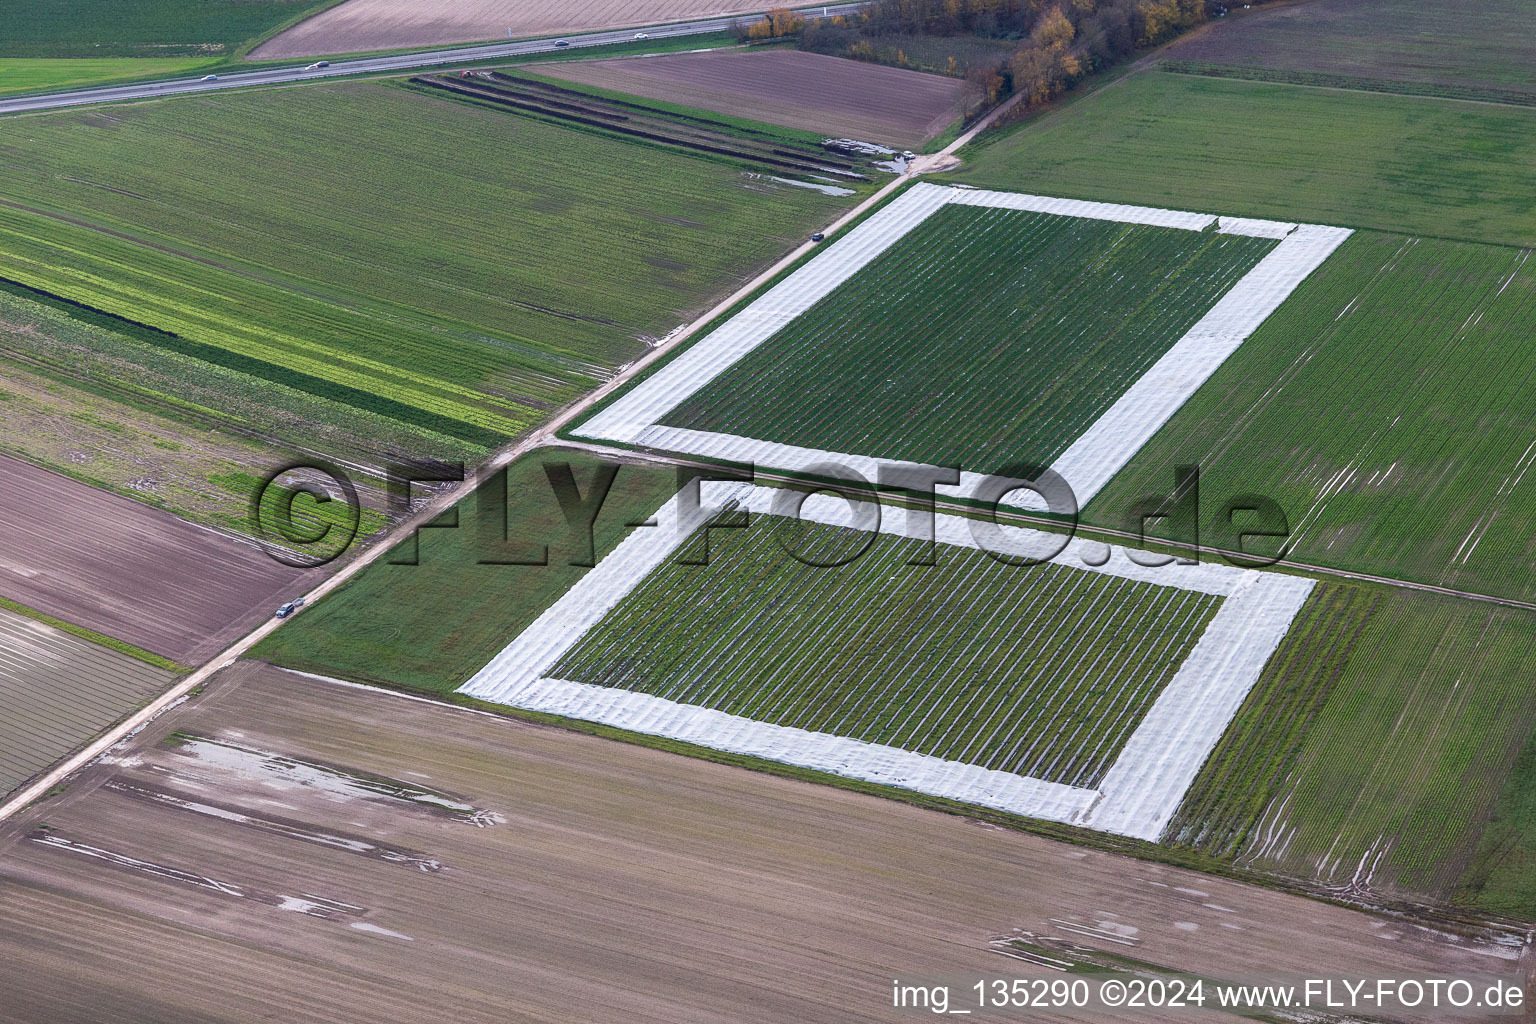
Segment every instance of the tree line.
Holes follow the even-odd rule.
[[[861,13],[827,19],[807,19],[787,10],[777,10],[742,28],[742,37],[759,40],[796,36],[801,49],[966,77],[976,113],[1015,93],[1025,94],[1019,108],[1027,109],[1057,97],[1079,79],[1124,61],[1139,49],[1161,43],[1212,17],[1225,13],[1225,6],[1216,0],[880,0]],[[966,42],[1006,41],[1001,45],[970,45]]]

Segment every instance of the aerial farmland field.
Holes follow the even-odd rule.
[[[168,513],[5,456],[0,456],[0,528],[10,540],[0,565],[0,595],[36,611],[185,665],[214,655],[266,617],[282,600],[300,593],[313,578],[311,572],[283,565],[252,543],[188,523]]]
[[[73,0],[65,5],[51,0],[12,0],[6,6],[6,31],[0,37],[0,58],[144,58],[148,59],[230,57],[244,44],[299,17],[327,6],[326,0],[247,0],[231,4],[212,4],[191,0]],[[161,70],[145,66],[145,74]]]
[[[805,473],[831,461],[873,480],[883,459],[960,469],[945,495],[970,495],[985,473],[1034,478],[1025,468],[1050,466],[1085,503],[1283,300],[1349,234],[1348,230],[919,183],[904,193],[679,355],[569,430],[575,437]]]
[[[1003,561],[964,518],[937,516],[934,565],[922,564],[923,542],[908,543],[904,526],[850,520],[840,498],[802,497],[798,516],[778,506],[789,492],[732,483],[694,510],[675,497],[651,517],[658,526],[627,538],[459,690],[474,698],[590,721],[1051,820],[1155,840],[1313,586],[1310,580],[1214,565],[1146,567],[1122,552],[1024,530],[1010,536]],[[757,521],[737,547],[712,555],[709,539],[723,516],[743,513]],[[798,518],[812,533],[787,542],[781,532]],[[803,571],[847,563],[835,576]]]
[[[1283,80],[1316,85],[1536,103],[1536,39],[1530,31],[1531,8],[1524,0],[1485,0],[1481,3],[1452,5],[1400,0],[1324,0],[1258,10],[1225,20],[1174,44],[1163,52],[1169,61],[1197,62],[1204,73]]]
[[[540,69],[543,75],[753,119],[904,148],[917,147],[958,119],[964,84],[961,80],[794,50],[772,49],[758,52],[726,50],[704,53],[680,53],[654,57],[565,62]]]
[[[1536,613],[1436,596],[1331,584],[1316,589],[1171,825],[1167,841],[1197,846],[1247,866],[1362,892],[1458,902],[1474,908],[1513,913],[1511,902],[1483,889],[1531,892],[1532,836],[1516,828],[1490,844],[1480,842],[1496,809],[1529,801],[1531,778],[1511,776],[1536,720],[1536,705],[1524,669],[1536,655]]]
[[[977,549],[956,549],[927,572],[910,567],[923,553],[921,541],[884,535],[854,564],[831,573],[793,559],[765,519],[712,559],[708,573],[678,562],[666,564],[634,590],[549,671],[559,678],[638,692],[784,726],[836,734],[1075,786],[1094,787],[1216,612],[1217,596],[1047,564],[1027,570],[990,559]],[[807,549],[836,546],[837,528],[817,525],[796,542]],[[983,643],[956,643],[959,637],[987,638]]]
[[[1118,857],[874,797],[323,682],[246,662],[227,670],[171,722],[157,722],[120,757],[94,765],[78,785],[0,827],[0,953],[14,972],[2,1016],[36,1022],[68,1009],[76,1019],[199,1021],[246,1018],[254,1002],[287,1020],[505,1024],[510,1009],[547,1020],[736,1020],[744,1004],[771,1021],[891,1021],[870,966],[887,962],[954,973],[997,972],[999,933],[1060,933],[1061,927],[1136,929],[1133,951],[1122,934],[1078,942],[1209,975],[1305,970],[1321,956],[1336,971],[1430,974],[1491,969],[1485,945],[1447,943],[1437,932],[1203,873]],[[422,797],[482,810],[483,828]],[[484,963],[486,975],[466,987],[464,967]],[[578,998],[600,978],[605,994]]]
[[[1277,243],[1274,239],[1089,220],[987,207],[949,205],[930,217],[846,284],[667,414],[661,422],[668,426],[768,439],[809,448],[848,451],[987,472],[1018,462],[1050,463]],[[910,370],[902,376],[868,374],[869,366],[884,358]],[[996,421],[975,423],[977,409],[997,412]],[[1002,402],[1004,395],[1032,397],[1028,402]],[[933,391],[939,376],[946,389]]]
[[[111,58],[89,59],[0,57],[0,95],[82,87],[141,77],[155,77],[188,74],[220,62],[209,58]]]
[[[1526,473],[1533,456],[1528,428],[1536,414],[1528,382],[1536,320],[1536,272],[1529,250],[1358,232],[1333,255],[1086,508],[1087,520],[1119,528],[1121,510],[1142,495],[1170,492],[1176,465],[1198,464],[1207,523],[1234,494],[1258,492],[1277,500],[1289,521],[1291,559],[1524,600],[1536,595],[1536,565],[1528,530],[1536,498],[1536,479]]]
[[[50,308],[50,316],[107,330],[85,355],[67,341],[70,329],[18,333],[10,345],[47,369],[114,383],[116,399],[256,438],[278,453],[309,449],[320,438],[333,458],[376,467],[389,453],[474,460],[588,390],[749,273],[781,246],[841,208],[840,198],[763,181],[725,163],[636,145],[376,83],[315,87],[301,109],[274,93],[248,93],[95,112],[54,114],[0,126],[10,157],[1,173],[9,201],[0,210],[0,273],[12,297]],[[374,140],[366,162],[333,143],[342,138]]]
[[[0,708],[0,798],[6,797],[30,778],[92,738],[164,689],[173,676],[167,669],[93,643],[35,619],[0,608]]]
[[[957,179],[983,187],[1027,190],[1094,200],[1140,203],[1510,244],[1528,244],[1536,234],[1536,215],[1523,195],[1522,172],[1536,157],[1536,108],[1193,76],[1153,70],[1132,75],[1041,116],[1026,129],[1001,133],[978,147]]]

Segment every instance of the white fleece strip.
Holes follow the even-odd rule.
[[[1129,205],[1084,201],[1011,192],[977,189],[954,189],[948,201],[958,205],[980,206],[1161,227],[1200,231],[1217,221],[1217,217],[1213,215]]]
[[[914,463],[808,448],[752,438],[662,425],[658,420],[877,257],[945,203],[1013,209],[1194,230],[1216,223],[1221,232],[1282,240],[1067,449],[1051,467],[1070,484],[1080,508],[1085,507],[1265,319],[1352,233],[1349,229],[1192,213],[920,183],[575,431],[582,436],[800,472],[819,462],[838,462],[874,481],[881,462],[910,466]],[[984,477],[965,471],[958,485],[939,487],[940,495],[967,497]],[[1011,494],[1005,505],[1029,511],[1044,511],[1045,501],[1030,491]]]
[[[990,207],[1198,231],[1219,221],[1214,215],[1119,204],[1093,202],[991,190],[949,187],[919,182],[657,372],[650,376],[578,428],[580,436],[633,443],[638,432],[661,419],[664,415],[861,270],[938,209],[947,204]],[[1243,218],[1221,218],[1220,231],[1272,238],[1282,237],[1296,225]]]
[[[1241,589],[1227,597],[1189,655],[1124,747],[1100,785],[1104,797],[1078,823],[1096,829],[1153,841],[1159,839],[1194,779],[1237,712],[1315,585],[1312,580],[1272,573],[1252,572]]]
[[[745,483],[702,482],[698,509],[679,524],[679,498],[670,499],[653,517],[658,526],[637,529],[461,688],[461,692],[486,700],[769,759],[1029,816],[1153,839],[1159,835],[1314,585],[1308,580],[1218,565],[1146,567],[1130,562],[1126,551],[1075,539],[1053,561],[1065,566],[1224,596],[1222,607],[1111,767],[1099,791],[1066,786],[844,737],[775,725],[631,691],[546,677],[558,660],[672,553],[717,509],[732,502],[755,514],[766,514],[779,491]],[[806,499],[799,514],[803,520],[841,526],[852,519],[851,505],[841,497],[819,493]],[[956,547],[978,548],[971,521],[939,513],[933,517],[935,540]],[[880,531],[906,537],[914,521],[904,509],[883,512]],[[1009,532],[1054,544],[1060,537],[1020,528]]]
[[[631,443],[660,451],[697,455],[743,465],[760,466],[782,471],[809,473],[816,467],[829,463],[857,473],[868,483],[879,483],[881,467],[934,469],[926,464],[816,449],[736,435],[656,424],[643,427],[633,438]],[[961,471],[958,484],[936,484],[935,494],[947,498],[970,498],[988,477],[984,474]],[[1048,512],[1047,502],[1037,492],[1019,489],[998,502],[999,508],[1033,512]],[[1077,499],[1080,510],[1084,500]]]
[[[1251,270],[1059,457],[1052,467],[1069,482],[1081,507],[1088,503],[1280,304],[1352,233],[1349,229],[1309,225],[1297,228]]]
[[[701,707],[681,704],[647,694],[543,677],[530,683],[504,702],[524,708],[607,725],[733,753],[748,755],[1046,820],[1066,822],[1085,813],[1098,796],[1096,792],[853,739],[765,723]]]
[[[849,232],[704,338],[578,428],[579,435],[630,443],[639,431],[657,420],[844,283],[947,202],[952,189],[920,182]]]
[[[1299,226],[1295,223],[1223,216],[1219,218],[1218,232],[1226,234],[1246,235],[1252,237],[1283,239]]]

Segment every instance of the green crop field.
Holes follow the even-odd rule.
[[[49,58],[0,58],[0,95],[78,88],[137,79],[200,75],[203,69],[223,62],[216,59],[150,58],[57,59]]]
[[[791,543],[780,532],[787,522],[759,516],[742,536],[722,541],[705,566],[665,562],[580,640],[548,674],[557,678],[642,692],[775,724],[844,736],[1075,786],[1095,786],[1218,609],[1221,598],[1058,565],[1012,567],[971,549],[942,547],[933,567],[908,564],[923,553],[922,542],[882,534],[860,558],[836,569],[806,565],[785,550],[836,549],[840,529],[805,524]]]
[[[207,0],[8,0],[5,10],[5,30],[0,35],[0,57],[63,58],[149,57],[225,57],[233,54],[245,44],[311,12],[330,6],[337,0],[241,0],[237,2],[211,2]]]
[[[670,425],[760,438],[817,449],[909,460],[987,473],[1021,461],[1048,465],[1277,243],[1272,240],[951,204],[941,209],[843,285],[662,419]]]
[[[1486,0],[1465,4],[1426,3],[1421,0],[1323,0],[1238,13],[1169,47],[1164,53],[1173,60],[1202,62],[1230,74],[1247,75],[1278,71],[1298,81],[1376,89],[1406,88],[1432,95],[1504,98],[1524,102],[1536,101],[1536,34],[1531,31],[1532,10],[1528,0]]]
[[[387,454],[471,459],[540,422],[645,350],[645,341],[678,326],[845,203],[803,188],[774,189],[721,162],[624,143],[376,83],[307,87],[298,103],[288,92],[240,93],[91,112],[75,111],[1,122],[0,287],[10,299],[47,307],[53,328],[0,338],[3,345],[92,381],[110,380],[115,399],[191,420],[236,424],[223,395],[269,410],[302,410],[300,418],[259,411],[251,429],[280,448],[319,448],[333,458],[375,464]],[[109,332],[95,353],[83,353],[59,319]]]
[[[1525,181],[1536,156],[1536,109],[1214,78],[1150,71],[1130,76],[980,145],[958,179],[980,186],[1082,198],[1379,229],[1508,244],[1536,244],[1536,209],[1529,201]]]
[[[333,403],[167,349],[158,335],[60,303],[50,304],[0,288],[0,449],[93,484],[154,504],[196,521],[238,531],[247,531],[251,491],[234,487],[233,481],[263,476],[277,465],[323,452],[356,451],[359,438],[338,424]],[[381,416],[359,413],[349,427],[367,430],[374,452],[414,450],[421,440],[409,427]],[[367,505],[382,508],[383,497],[366,479],[357,480]]]
[[[1536,721],[1536,700],[1525,669],[1536,655],[1536,613],[1457,599],[1401,591],[1369,592],[1345,585],[1318,587],[1191,790],[1171,828],[1172,841],[1198,846],[1247,866],[1369,892],[1440,900],[1456,895],[1469,906],[1529,914],[1529,905],[1509,907],[1510,893],[1531,892],[1536,861],[1536,836],[1526,827],[1535,779],[1521,750]]]
[[[547,447],[517,460],[508,468],[504,482],[495,477],[474,497],[458,504],[458,528],[422,530],[414,564],[396,564],[381,558],[341,588],[285,624],[255,647],[252,655],[289,668],[409,689],[447,693],[466,681],[587,571],[571,562],[585,560],[584,540],[569,529],[549,480],[546,465],[569,464],[582,497],[590,497],[600,467],[613,465],[584,454]],[[594,527],[594,561],[599,560],[628,533],[628,524],[644,520],[678,489],[673,470],[616,464],[617,471]],[[532,562],[546,545],[548,565],[497,564],[516,557]],[[503,508],[496,505],[498,492],[506,495]]]
[[[1507,779],[1484,829],[1471,862],[1461,876],[1454,898],[1457,902],[1490,912],[1516,918],[1530,919],[1532,906],[1536,906],[1536,842],[1531,841],[1536,832],[1536,733],[1532,733]]]
[[[1294,560],[1519,599],[1536,596],[1536,552],[1528,527],[1536,513],[1536,474],[1526,472],[1536,458],[1530,426],[1536,419],[1536,267],[1525,250],[1357,232],[1240,348],[1086,508],[1086,519],[1104,526],[1122,527],[1126,511],[1142,496],[1170,492],[1178,464],[1200,466],[1200,502],[1209,527],[1229,497],[1255,492],[1276,499],[1287,516]]]

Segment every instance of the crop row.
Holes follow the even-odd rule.
[[[1496,595],[1528,598],[1536,593],[1527,525],[1536,514],[1536,475],[1528,472],[1536,455],[1529,424],[1536,420],[1536,267],[1528,251],[1358,233],[1315,273],[1164,428],[1087,511],[1108,526],[1118,510],[1141,494],[1165,489],[1176,465],[1193,460],[1201,465],[1202,500],[1214,509],[1235,493],[1259,491],[1277,499],[1288,517],[1296,559]]]
[[[1067,447],[1277,243],[1271,240],[968,206],[946,206],[842,286],[664,418],[664,423],[822,449],[960,466],[987,472],[1020,460],[1048,464]]]
[[[1357,588],[1325,583],[1316,588],[1251,691],[1239,713],[1189,789],[1163,841],[1193,846],[1223,857],[1236,857],[1250,844],[1257,823],[1288,776],[1306,731],[1344,668],[1378,598]]]
[[[1373,594],[1348,585],[1320,586],[1188,795],[1173,824],[1170,838],[1246,865],[1353,889],[1445,898],[1456,892],[1474,859],[1480,835],[1536,719],[1536,700],[1526,683],[1530,661],[1536,654],[1536,615],[1522,610],[1404,591]],[[1481,865],[1483,875],[1536,862],[1530,836],[1499,852],[1507,864]]]
[[[512,435],[537,414],[508,407],[502,415],[489,395],[454,385],[452,378],[488,377],[494,369],[493,353],[482,353],[477,359],[418,330],[364,316],[338,306],[115,237],[12,210],[0,209],[0,276],[137,323],[150,325],[161,333],[291,372],[292,386],[314,393],[316,380],[337,385],[336,400],[347,401],[345,393],[371,395],[497,434]],[[247,364],[235,368],[264,375],[259,367]],[[421,350],[429,346],[436,358],[428,362]],[[541,387],[541,397],[559,393]]]
[[[740,174],[716,163],[624,144],[378,85],[317,85],[303,105],[270,94],[236,93],[88,114],[50,114],[0,127],[0,187],[9,201],[0,215],[0,277],[117,321],[139,341],[327,407],[326,419],[346,424],[355,441],[331,451],[404,447],[416,455],[482,450],[529,428],[642,352],[645,335],[661,335],[840,204],[805,189],[767,196],[747,189]]]
[[[854,563],[833,569],[807,565],[784,551],[833,546],[847,540],[837,529],[759,518],[744,535],[726,543],[706,568],[666,562],[629,594],[550,671],[554,677],[637,691],[770,723],[844,736],[1075,786],[1094,786],[1217,610],[1220,598],[1052,564],[1027,568],[1003,565],[974,550],[943,547],[932,567],[908,564],[922,552],[916,541],[883,535]]]

